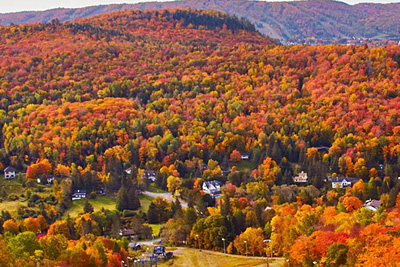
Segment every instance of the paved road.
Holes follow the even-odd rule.
[[[175,201],[175,197],[170,193],[169,192],[163,193],[155,193],[147,191],[144,191],[143,194],[144,194],[151,197],[155,198],[157,197],[161,197],[171,202],[174,201]],[[185,208],[187,208],[188,207],[187,202],[181,199],[179,199],[182,207]]]
[[[139,241],[135,242],[138,243],[142,245],[149,246],[153,246],[153,242],[157,242],[157,245],[161,240],[160,238],[156,238],[158,239],[150,240]]]

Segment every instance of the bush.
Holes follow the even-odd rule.
[[[90,199],[96,199],[97,195],[97,193],[95,192],[91,192],[89,196]]]

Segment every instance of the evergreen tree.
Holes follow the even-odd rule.
[[[183,213],[181,204],[178,198],[177,197],[175,202],[172,202],[171,209],[171,217],[175,218],[179,218],[183,217]]]
[[[147,217],[148,223],[152,224],[156,224],[160,222],[159,217],[157,210],[157,208],[155,204],[153,203],[151,203],[148,210],[147,215]]]
[[[86,199],[84,207],[84,213],[92,213],[94,210],[93,206],[91,205],[87,199]]]
[[[239,208],[233,215],[233,222],[235,229],[235,234],[238,235],[244,231],[245,229],[245,216],[241,210]]]
[[[280,147],[279,146],[278,142],[275,142],[272,148],[271,154],[271,158],[273,159],[279,164],[282,158],[282,152]]]
[[[191,227],[194,225],[197,219],[197,214],[195,209],[193,208],[187,208],[184,213],[184,217],[187,224]]]
[[[118,210],[122,211],[126,209],[128,209],[128,204],[127,206],[128,200],[128,194],[126,189],[124,185],[122,185],[119,190],[117,196],[117,201],[116,206]]]
[[[221,215],[226,216],[231,215],[231,207],[229,197],[230,196],[226,195],[224,197],[224,202],[221,209]]]
[[[136,188],[132,186],[129,190],[128,192],[127,201],[128,206],[127,209],[134,210],[136,210],[140,208],[141,206],[139,198],[137,192]]]

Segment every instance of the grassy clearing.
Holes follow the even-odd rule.
[[[257,168],[257,166],[253,163],[250,161],[242,161],[234,165],[236,166],[238,171],[245,170],[249,170],[251,171]]]
[[[147,191],[154,193],[165,193],[167,192],[163,190],[157,186],[153,183],[148,187]]]
[[[102,209],[102,208],[111,210],[115,210],[116,208],[116,201],[110,197],[108,196],[99,196],[95,198],[97,199],[89,199],[89,202],[93,207],[95,211]],[[68,213],[72,218],[77,216],[81,213],[83,213],[84,206],[85,202],[85,199],[82,199],[78,200],[74,200],[70,208],[65,212],[64,217],[68,217]]]
[[[147,213],[149,207],[153,198],[149,196],[143,194],[139,196],[139,198],[141,206],[141,210],[146,213]]]
[[[152,228],[154,236],[159,236],[160,232],[160,228],[164,225],[162,224],[148,224],[148,226],[150,226]]]
[[[254,259],[242,257],[238,257],[227,255],[209,253],[209,252],[186,248],[180,248],[174,251],[174,259],[161,263],[157,266],[163,267],[168,266],[181,267],[187,266],[200,267],[239,267],[252,266],[257,267],[266,266],[266,259]],[[270,260],[270,267],[278,267],[283,266],[284,260],[282,258]]]
[[[15,200],[17,201],[4,201],[0,203],[0,210],[8,211],[11,215],[11,216],[16,217],[17,215],[17,211],[19,206],[27,206],[27,201]]]

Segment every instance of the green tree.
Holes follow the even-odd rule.
[[[339,243],[334,243],[328,248],[327,255],[327,261],[326,266],[329,267],[336,267],[343,266],[346,264],[347,260],[347,256],[348,248],[345,244]]]
[[[16,236],[9,239],[8,243],[8,247],[11,252],[18,258],[22,258],[23,257],[25,253],[32,256],[35,250],[39,250],[40,248],[39,242],[37,241],[35,233],[28,231],[21,233]]]
[[[87,199],[86,200],[84,206],[84,213],[92,213],[94,210],[93,206],[91,205]]]

